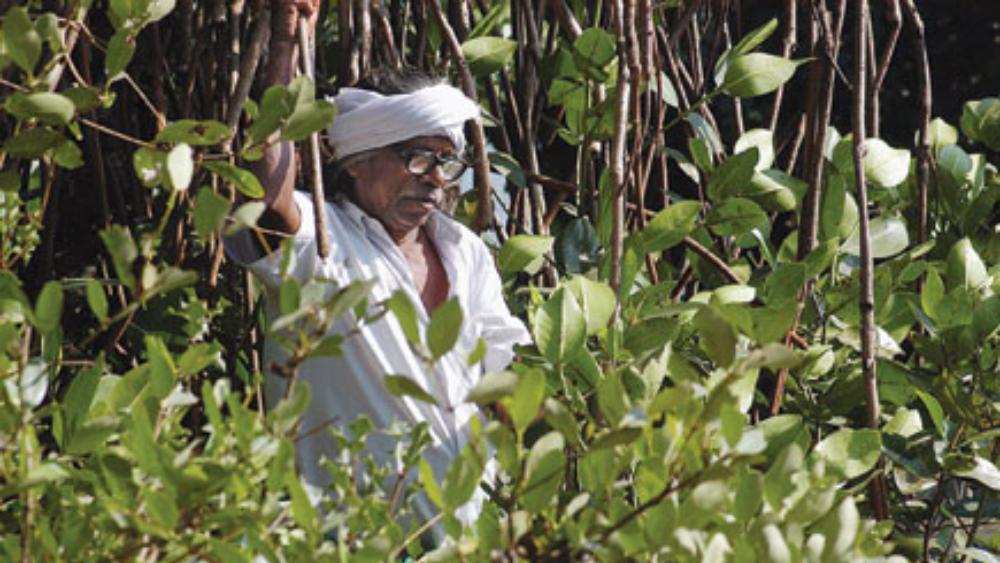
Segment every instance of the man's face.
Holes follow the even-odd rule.
[[[401,156],[394,149],[384,148],[377,151],[372,157],[348,166],[347,171],[354,179],[354,202],[369,214],[379,220],[397,242],[424,224],[432,212],[442,204],[445,196],[444,189],[449,183],[438,166],[434,166],[426,175],[416,175],[408,172]],[[421,149],[431,151],[441,156],[453,154],[454,148],[448,137],[427,136],[412,139],[402,144],[404,149]]]

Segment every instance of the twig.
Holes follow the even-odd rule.
[[[399,554],[411,543],[419,538],[424,533],[436,524],[443,518],[444,514],[440,512],[429,519],[406,538],[400,545],[393,549],[393,550],[387,558],[389,560],[394,560],[398,559]]]
[[[880,414],[875,357],[876,345],[874,310],[874,271],[868,215],[868,201],[863,160],[866,148],[865,108],[866,56],[865,33],[868,10],[867,0],[857,0],[855,19],[855,72],[853,88],[852,115],[854,178],[858,195],[860,248],[861,267],[860,272],[861,353],[867,403],[867,421],[869,428],[877,430],[880,424]],[[877,473],[871,483],[870,490],[876,518],[882,520],[889,517],[887,491],[882,472],[877,468]]]
[[[917,241],[921,243],[927,240],[927,232],[928,188],[932,158],[928,133],[932,104],[932,95],[930,69],[924,31],[924,24],[917,8],[913,0],[902,0],[906,15],[914,30],[913,45],[917,58],[918,74],[918,84],[920,103],[920,117],[919,136],[917,150],[917,181],[919,195]]]
[[[728,265],[725,261],[715,254],[692,237],[688,236],[684,238],[685,245],[714,266],[732,283],[737,284],[741,284],[746,283]]]
[[[482,125],[478,120],[470,120],[468,126],[474,151],[473,165],[474,177],[474,185],[477,192],[477,213],[474,225],[476,232],[481,231],[489,226],[493,217],[489,166],[485,136]],[[458,39],[443,12],[438,0],[425,0],[441,28],[452,59],[458,68],[463,90],[467,97],[473,100],[478,100],[476,85]]]
[[[155,145],[151,143],[137,139],[126,134],[116,131],[89,119],[81,117],[80,116],[79,121],[88,127],[105,134],[130,143],[139,146],[151,149],[156,149]]]
[[[313,132],[309,138],[310,185],[315,213],[315,228],[317,240],[317,251],[320,258],[326,258],[329,254],[330,245],[326,225],[326,206],[323,188],[322,165],[318,132]],[[300,58],[304,73],[310,81],[314,81],[314,71],[312,54],[309,44],[309,25],[305,17],[299,18],[298,35]]]
[[[884,44],[870,89],[872,116],[871,123],[871,135],[878,138],[880,123],[880,107],[879,98],[882,87],[891,62],[900,33],[902,24],[899,0],[887,0],[885,4],[886,8],[886,19],[888,26],[888,36]],[[868,28],[871,28],[870,18]]]

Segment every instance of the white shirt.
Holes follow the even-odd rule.
[[[341,356],[313,358],[300,364],[298,378],[309,383],[312,399],[301,421],[301,433],[330,422],[332,416],[342,428],[362,414],[371,418],[376,429],[388,427],[395,419],[411,425],[427,421],[433,442],[424,454],[440,481],[469,439],[468,420],[480,415],[478,407],[463,400],[485,371],[501,370],[512,360],[512,345],[531,341],[523,323],[510,313],[503,298],[500,279],[485,244],[475,234],[443,213],[434,212],[425,224],[450,281],[450,297],[456,297],[465,315],[456,345],[429,370],[410,347],[395,316],[390,313],[343,341]],[[341,287],[358,280],[376,280],[368,301],[374,306],[402,289],[414,304],[422,338],[429,321],[405,258],[381,224],[345,198],[325,204],[331,250],[325,261],[318,258],[313,207],[310,197],[298,190],[295,195],[302,222],[293,239],[293,255],[289,275],[303,281],[315,276],[333,280]],[[247,234],[226,240],[227,252],[261,279],[267,289],[268,317],[276,317],[281,263],[280,251],[261,258]],[[306,482],[322,488],[330,479],[319,463],[321,458],[336,459],[336,446],[325,431],[312,432],[297,443],[297,460]],[[399,398],[386,392],[381,377],[388,374],[408,376],[438,400],[436,406],[409,397]],[[393,439],[376,434],[368,440],[369,451],[383,464],[392,460]],[[270,409],[284,397],[286,379],[269,373],[266,379],[265,396]],[[468,524],[476,519],[484,494],[478,489],[474,498],[454,514]],[[483,363],[470,368],[466,360],[481,336],[488,349]],[[265,366],[284,361],[285,353],[275,342],[265,342]],[[330,334],[344,334],[358,324],[350,313],[335,323]],[[426,521],[437,511],[422,495],[415,500],[419,518]]]

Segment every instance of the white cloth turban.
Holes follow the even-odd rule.
[[[333,100],[339,111],[328,131],[328,139],[338,160],[357,153],[387,146],[419,136],[446,136],[452,141],[457,152],[462,152],[465,144],[463,129],[465,121],[479,117],[479,106],[456,88],[446,84],[439,84],[406,94],[384,95],[369,90],[354,88],[343,88]]]

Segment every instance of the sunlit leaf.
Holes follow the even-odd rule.
[[[586,335],[586,322],[578,304],[572,294],[564,288],[557,289],[545,304],[536,312],[533,329],[535,340],[542,354],[552,363],[560,363],[570,358],[583,343]]]
[[[524,271],[530,274],[536,273],[544,261],[544,254],[550,250],[554,242],[554,238],[548,236],[528,235],[515,235],[507,240],[501,248],[498,255],[498,269],[505,274]]]
[[[517,47],[517,43],[511,40],[493,36],[484,36],[470,39],[462,43],[462,52],[468,63],[472,73],[477,76],[483,76],[497,72],[509,63]]]
[[[399,397],[410,397],[429,404],[437,405],[436,399],[425,390],[415,381],[410,377],[399,375],[387,375],[383,377],[383,383],[390,394]]]
[[[221,229],[230,210],[232,204],[226,199],[213,192],[209,187],[205,186],[198,191],[194,206],[194,224],[196,233],[205,240],[213,233]]]
[[[877,217],[869,222],[870,246],[873,258],[879,259],[893,256],[905,250],[909,245],[909,235],[905,224],[900,217]],[[860,232],[858,228],[842,246],[843,251],[856,256],[860,255]]]
[[[789,80],[797,68],[804,61],[793,61],[782,57],[761,53],[751,53],[735,57],[731,60],[726,71],[722,89],[731,95],[744,98],[758,96],[772,92]]]
[[[463,312],[457,298],[453,297],[436,308],[431,316],[427,331],[427,345],[433,360],[437,360],[452,349],[460,333],[463,320]]]
[[[879,431],[864,429],[841,429],[823,439],[813,450],[813,455],[826,462],[828,469],[842,478],[851,479],[860,476],[872,468],[879,459],[882,442]]]

